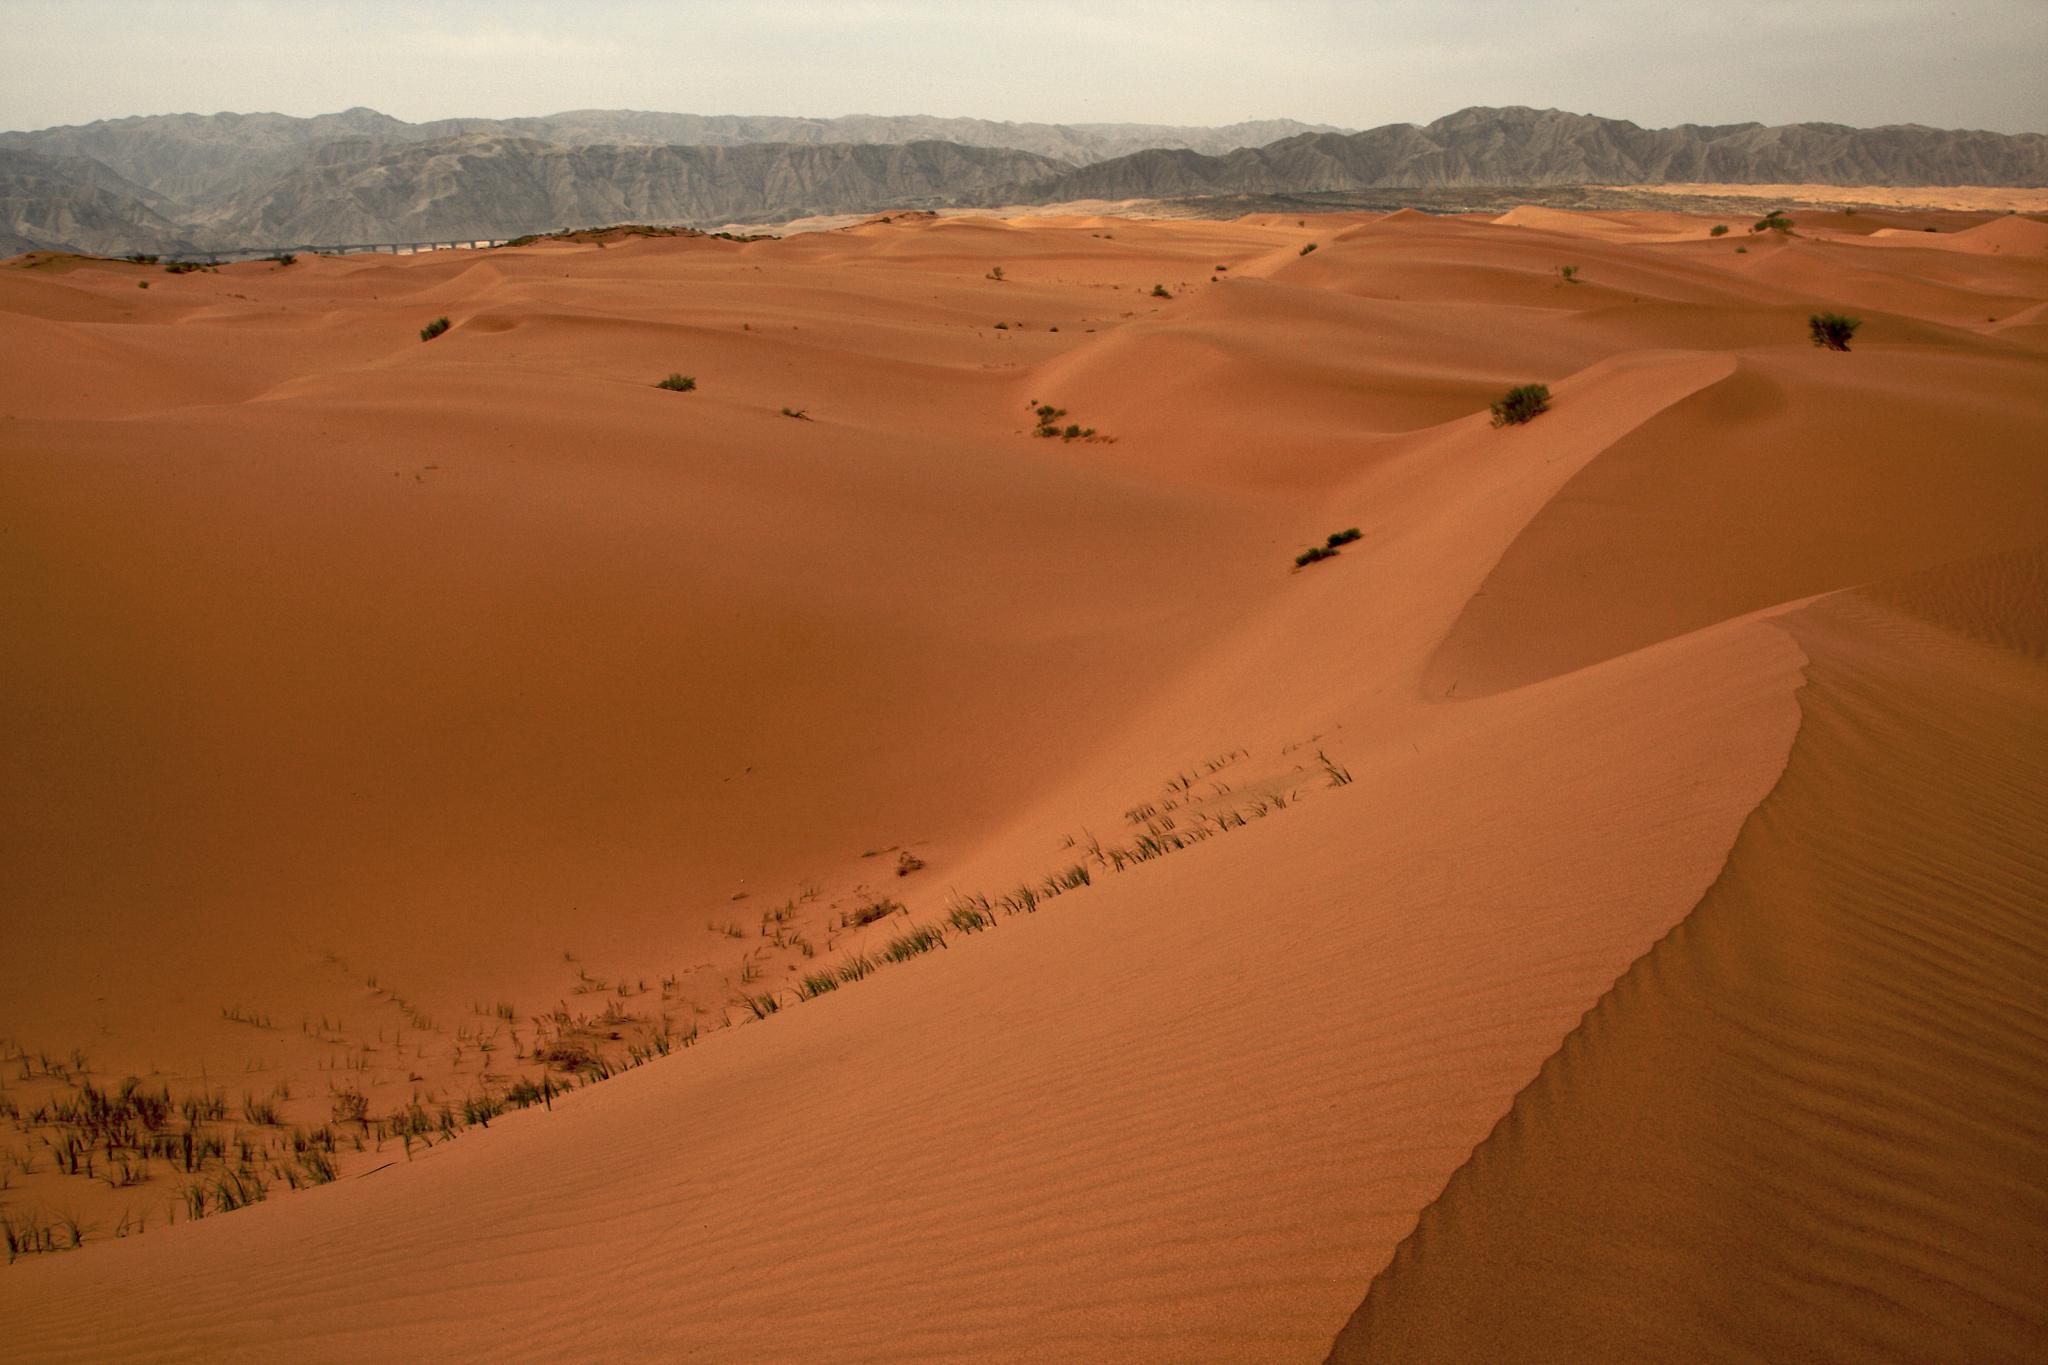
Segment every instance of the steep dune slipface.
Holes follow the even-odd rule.
[[[1590,235],[1399,214],[1369,223],[885,222],[783,242],[623,241],[181,277],[143,293],[126,267],[73,270],[46,296],[0,278],[0,326],[49,341],[58,360],[6,393],[4,626],[9,892],[0,1033],[30,1044],[8,1093],[34,1103],[126,1075],[250,1101],[214,1125],[276,1182],[296,1126],[340,1132],[338,1183],[261,1205],[112,1240],[123,1197],[175,1201],[192,1177],[163,1167],[85,1207],[87,1246],[0,1271],[11,1348],[33,1359],[490,1354],[897,1359],[1315,1359],[1459,1168],[1598,1001],[1706,896],[1793,746],[1803,662],[1947,670],[1926,689],[2026,700],[2001,659],[2033,640],[2033,560],[1938,608],[1976,641],[1957,654],[1931,626],[1825,648],[1760,616],[1799,598],[2023,540],[2043,509],[2029,323],[1988,338],[1954,320],[1973,310],[2025,318],[2048,281],[2002,254],[1944,252],[1939,286],[1903,293],[1844,357],[1804,347],[1804,318],[1839,275],[1607,220]],[[658,1039],[677,1055],[454,1137],[398,1125],[531,1078],[567,1082],[646,1057]],[[9,1217],[51,1217],[84,1181],[52,1173],[51,1122],[11,1128],[41,1164],[0,1196]],[[1860,1226],[1838,1201],[1772,1234],[1782,1267]],[[814,974],[878,958],[913,923],[947,928],[946,948],[815,989]],[[1531,378],[1552,386],[1554,409],[1525,428],[1490,428],[1485,401]],[[2032,1139],[2018,1129],[1960,1152],[1950,1176],[1998,1180]],[[58,383],[109,383],[163,360],[114,410],[62,402]],[[1061,405],[1098,440],[1034,437],[1033,403]],[[1362,530],[1337,559],[1291,572],[1295,553],[1348,525]],[[1882,714],[1939,740],[1953,717],[1934,701]],[[1989,1045],[1986,1068],[2024,1074],[2019,1026]],[[1722,1245],[1651,1238],[1680,1275]],[[1967,1222],[1937,1219],[1929,1239],[1981,1260]],[[330,1118],[360,1087],[370,1122]],[[1885,247],[1887,273],[1933,258]]]
[[[1338,1340],[1332,1359],[2034,1360],[2048,1344],[2045,1141],[2048,1130],[2048,866],[2048,765],[2048,597],[2041,592],[2048,553],[1991,557],[1825,601],[1776,620],[1808,654],[1800,731],[1783,778],[1750,820],[1712,891],[1590,1014],[1424,1217]]]
[[[1804,348],[1774,348],[1744,355],[1735,374],[1640,425],[1577,476],[1516,541],[1463,613],[1432,663],[1428,683],[1437,695],[1455,683],[1461,695],[1515,686],[1745,612],[1915,569],[1977,550],[2022,544],[2048,523],[2048,489],[2037,437],[2048,428],[2048,370],[2034,352],[1959,344],[1939,350],[1861,346],[1846,356]]]

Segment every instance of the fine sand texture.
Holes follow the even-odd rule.
[[[37,255],[0,266],[0,906],[0,1332],[6,1359],[1355,1360],[2023,1360],[2048,1343],[2048,861],[2048,225],[2026,216],[1796,212],[1791,234],[1699,217],[1519,209],[1495,219],[1399,214],[1205,220],[897,215],[771,241],[613,232],[488,251],[250,263],[201,272]],[[1551,410],[1495,427],[1488,403],[1537,381]],[[1863,319],[1848,353],[1808,344],[1817,310]]]

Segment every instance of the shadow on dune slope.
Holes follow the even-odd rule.
[[[2046,550],[1988,557],[1825,600],[1779,620],[1810,657],[1800,732],[1783,779],[1748,822],[1718,881],[1699,906],[1596,1006],[1421,1219],[1336,1342],[1331,1360],[2040,1360],[2048,1328],[2040,1286],[2048,1281],[2048,1027],[2048,801]]]
[[[1886,352],[1874,348],[1845,356],[1803,349],[1745,353],[1735,374],[1644,422],[1577,474],[1514,541],[1447,635],[1424,678],[1425,695],[1469,697],[1524,685],[1739,615],[1964,556],[2021,545],[2048,519],[2048,479],[2041,476],[2035,432],[2048,427],[2040,363],[2031,355],[1959,356],[1915,349]]]

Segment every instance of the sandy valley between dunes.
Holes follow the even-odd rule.
[[[2039,1360],[2048,1349],[2048,223],[2015,213],[1799,212],[1789,235],[1673,212],[1499,216],[885,218],[773,241],[611,234],[486,251],[251,263],[198,272],[47,256],[0,263],[0,1203],[0,1356],[36,1361],[627,1357],[720,1360]],[[1496,429],[1487,404],[1530,380],[1550,386],[1550,412]],[[1818,309],[1863,319],[1848,353],[1808,344]],[[1355,526],[1338,556],[1297,569],[1299,552]]]

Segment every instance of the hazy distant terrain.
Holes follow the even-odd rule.
[[[1401,123],[1356,133],[1279,119],[1208,128],[1126,124],[1025,124],[912,116],[820,119],[590,111],[509,120],[455,119],[413,124],[361,107],[311,119],[272,114],[164,115],[0,135],[0,250],[49,248],[106,253],[511,235],[605,222],[644,220],[704,226],[838,213],[1073,200],[1333,193],[1369,189],[1687,182],[2048,186],[2048,138],[1902,126],[1860,129],[1825,123],[1658,128],[1552,110],[1471,108],[1422,126]]]

